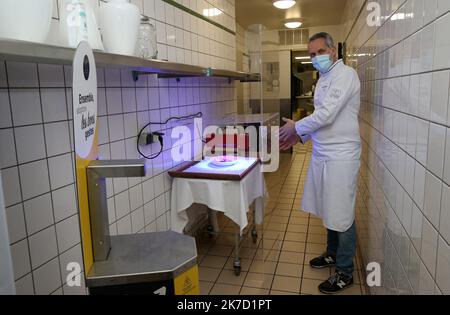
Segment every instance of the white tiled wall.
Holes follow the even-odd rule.
[[[85,288],[71,288],[66,285],[66,267],[69,262],[82,262],[82,258],[75,187],[72,131],[73,127],[71,97],[71,67],[65,66],[0,61],[0,166],[4,192],[16,287],[19,294],[86,294]],[[137,159],[136,140],[138,130],[148,123],[164,121],[171,116],[187,115],[202,111],[204,115],[204,126],[221,121],[225,115],[236,112],[235,86],[224,79],[202,78],[184,78],[179,82],[175,79],[158,79],[154,76],[141,76],[138,81],[134,82],[130,71],[108,68],[99,68],[98,75],[99,150],[101,159]],[[110,228],[111,235],[170,230],[170,207],[171,183],[166,171],[176,166],[169,155],[172,143],[170,138],[171,128],[179,124],[175,122],[162,127],[152,125],[151,130],[162,130],[165,134],[165,149],[162,155],[156,159],[148,162],[149,172],[146,178],[115,179],[107,181],[107,187]],[[198,44],[201,34],[210,34],[201,40],[208,45],[213,42],[225,44],[229,34],[209,25],[197,26],[204,22],[188,16],[197,23],[196,32],[190,33]],[[153,8],[157,7],[175,15],[181,12],[159,0],[137,1],[141,8],[151,16]],[[195,52],[203,62],[206,56],[218,64],[234,66],[235,48],[230,59],[210,54],[212,50]],[[224,10],[234,20],[234,1],[209,1]],[[203,8],[204,1],[183,1],[184,5],[194,8]],[[168,49],[182,49],[184,53],[191,50],[183,43],[179,47],[160,44]],[[167,19],[155,14],[159,21],[159,27],[169,27]],[[155,145],[144,149],[145,154],[158,153],[159,147]],[[190,127],[193,133],[192,121],[182,122]]]
[[[382,286],[370,289],[374,294],[450,294],[450,176],[450,108],[449,104],[450,38],[448,34],[450,27],[450,0],[379,0],[382,10],[382,26],[370,28],[366,22],[368,11],[363,9],[348,37],[348,62],[357,69],[362,83],[362,96],[360,122],[363,141],[363,165],[361,173],[357,216],[360,248],[365,262],[379,262],[382,266]]]

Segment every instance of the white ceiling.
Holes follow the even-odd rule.
[[[286,19],[299,18],[303,21],[302,27],[311,27],[329,25],[336,25],[341,24],[346,2],[352,0],[297,0],[297,4],[289,10],[281,10],[274,7],[271,0],[236,0],[236,15],[237,23],[246,29],[249,25],[256,24],[263,24],[269,29],[284,29],[284,22]]]

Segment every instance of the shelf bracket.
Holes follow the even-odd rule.
[[[139,79],[139,72],[137,71],[132,71],[132,77],[134,82],[137,82]]]

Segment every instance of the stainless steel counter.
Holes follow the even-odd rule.
[[[106,261],[95,262],[92,268],[86,278],[86,283],[87,287],[95,287],[133,284],[149,282],[162,281],[173,279],[193,267],[197,262],[197,252],[194,238],[170,231],[168,232],[115,236],[111,237],[111,251]]]
[[[266,113],[262,114],[239,114],[235,116],[235,123],[239,125],[240,124],[252,124],[259,123],[263,122],[264,125],[273,122],[278,119],[279,121],[279,113]]]

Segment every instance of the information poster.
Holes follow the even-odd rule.
[[[87,275],[93,264],[93,254],[89,207],[86,168],[92,161],[98,159],[98,139],[97,116],[97,74],[95,61],[92,49],[87,42],[81,42],[78,47],[73,62],[73,114],[74,120],[73,124],[75,143],[76,167],[76,172],[79,210],[84,264],[84,270]]]

